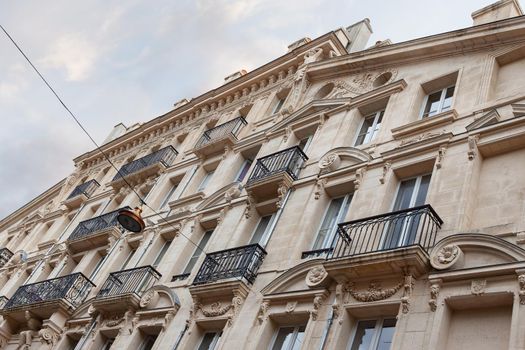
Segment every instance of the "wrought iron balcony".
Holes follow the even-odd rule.
[[[117,182],[123,178],[121,177],[126,177],[130,175],[135,174],[141,173],[150,170],[154,173],[158,171],[158,166],[165,168],[169,167],[174,161],[178,153],[172,146],[168,146],[131,162],[122,166],[119,171],[112,180],[112,183]]]
[[[212,283],[222,279],[235,278],[245,279],[250,284],[254,282],[259,268],[262,264],[264,258],[267,253],[259,244],[252,244],[251,245],[214,252],[207,254],[205,259],[198,272],[193,282],[193,285]]]
[[[321,257],[325,257],[334,250],[332,249],[334,248],[321,248],[323,249],[319,249],[307,251],[302,252],[301,259],[316,258]]]
[[[429,204],[416,207],[361,219],[339,224],[338,233],[334,239],[333,250],[328,256],[328,259],[333,259],[359,255],[374,252],[392,250],[403,247],[418,246],[427,252],[435,243],[437,230],[441,227],[443,221]]]
[[[161,275],[156,269],[151,266],[144,266],[110,273],[109,276],[102,286],[96,297],[97,300],[126,295],[136,296],[139,300],[142,294],[142,293],[151,287],[157,282]]]
[[[242,117],[238,117],[234,119],[210,129],[204,132],[200,139],[198,141],[195,147],[196,153],[206,154],[210,154],[214,152],[221,151],[226,144],[231,145],[237,141],[237,136],[240,129],[247,124],[246,120]]]
[[[100,185],[95,179],[92,179],[75,187],[75,188],[71,193],[66,200],[70,200],[71,199],[82,194],[89,198]]]
[[[114,211],[95,217],[91,219],[80,222],[73,232],[71,234],[68,239],[68,243],[79,240],[84,239],[113,227],[118,227],[119,224],[117,220],[118,212],[123,209],[131,210],[131,208],[126,206],[126,207],[118,209]]]
[[[299,147],[295,146],[258,159],[257,160],[256,164],[248,180],[247,186],[276,174],[285,173],[289,175],[294,180],[296,180],[300,169],[303,164],[308,158]]]
[[[73,274],[21,286],[7,302],[1,312],[4,315],[26,310],[31,310],[31,312],[43,317],[47,317],[54,312],[57,311],[56,307],[61,306],[65,311],[70,311],[78,306],[85,300],[94,284],[85,276],[79,272]]]
[[[0,296],[0,309],[3,309],[4,308],[6,304],[9,300],[8,298],[4,296]]]
[[[10,260],[13,255],[13,253],[7,248],[4,248],[0,249],[0,267],[2,267]]]

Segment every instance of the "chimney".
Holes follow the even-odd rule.
[[[304,37],[294,42],[288,46],[288,52],[289,52],[305,44],[306,44],[312,40],[308,37]]]
[[[190,102],[189,101],[189,100],[185,98],[184,98],[180,100],[174,104],[174,109],[176,109]]]
[[[523,12],[517,0],[501,0],[494,3],[476,11],[471,14],[473,21],[473,26],[480,25],[506,19],[523,15]]]
[[[113,140],[126,133],[128,129],[126,127],[123,123],[118,123],[120,124],[115,125],[111,132],[103,142],[102,144],[105,144]]]
[[[347,52],[351,53],[354,52],[364,50],[370,37],[373,32],[368,18],[366,18],[345,28],[344,31],[346,33],[345,37],[347,38],[343,39]]]
[[[225,83],[227,83],[239,78],[248,73],[247,72],[247,71],[243,69],[241,70],[236,72],[224,78]]]

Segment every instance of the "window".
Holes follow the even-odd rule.
[[[108,338],[105,342],[102,348],[102,350],[110,350],[113,344],[115,339],[113,338]]]
[[[94,280],[93,279],[96,275],[100,269],[105,259],[105,256],[100,256],[96,257],[98,258],[97,262],[91,274],[90,275],[90,280]],[[97,255],[99,255],[98,253]]]
[[[384,110],[382,110],[371,114],[365,117],[363,123],[359,132],[356,139],[355,146],[356,146],[368,143],[375,139],[380,128],[380,127],[384,113]]]
[[[419,176],[401,181],[393,206],[392,211],[397,211],[411,208],[425,204],[427,194],[431,176],[431,174]],[[397,220],[389,227],[383,243],[383,248],[388,249],[398,247],[407,246],[414,243],[419,226],[420,217],[408,217]]]
[[[143,339],[145,340],[141,343],[140,350],[151,350],[153,347],[157,339],[157,335],[148,335]]]
[[[250,241],[250,244],[254,244],[257,243],[263,247],[265,247],[273,230],[275,222],[276,214],[271,214],[273,215],[262,216],[254,232]]]
[[[132,248],[134,249],[131,249],[122,266],[121,270],[125,270],[127,265],[132,258],[135,252],[136,252],[136,248]]]
[[[277,97],[278,99],[272,111],[272,115],[279,112],[283,105],[286,99],[286,97]]]
[[[314,243],[313,250],[328,248],[332,246],[337,229],[337,224],[343,220],[348,210],[352,198],[352,194],[346,196],[334,199],[330,203],[326,212]]]
[[[242,182],[247,174],[251,165],[253,161],[249,159],[248,159],[244,161],[236,176],[235,181],[238,182]]]
[[[183,272],[183,274],[187,274],[191,273],[192,270],[197,261],[204,249],[210,238],[212,233],[213,233],[213,229],[205,232],[198,245],[195,249],[186,266]]]
[[[390,349],[395,329],[396,322],[396,318],[381,318],[383,319],[371,320],[363,320],[358,322],[355,334],[349,350],[388,350]]]
[[[422,118],[429,117],[434,115],[448,110],[451,108],[452,100],[454,93],[455,86],[451,86],[441,90],[431,93],[426,96],[424,104],[424,108],[422,111]]]
[[[301,347],[304,339],[305,325],[293,327],[283,327],[279,328],[272,346],[271,350],[299,350]]]
[[[172,242],[172,240],[166,240],[161,248],[152,265],[153,267],[157,268],[165,254],[170,246]]]
[[[314,135],[310,135],[306,137],[302,139],[301,139],[298,145],[299,148],[304,152],[306,152],[310,144],[313,137],[312,136]]]
[[[219,341],[222,334],[222,332],[209,332],[205,333],[198,349],[199,350],[211,350],[215,349],[216,346]]]
[[[159,208],[162,210],[163,209],[166,207],[170,200],[176,190],[178,186],[178,184],[173,184],[163,199],[161,204]]]
[[[207,185],[214,173],[214,170],[213,170],[206,173],[197,190],[197,192],[201,191],[205,189]]]

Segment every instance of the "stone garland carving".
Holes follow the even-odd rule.
[[[432,283],[430,287],[430,296],[429,305],[432,312],[435,312],[437,308],[437,300],[440,290],[440,284],[438,283]]]
[[[336,80],[330,82],[335,85],[334,86],[333,90],[324,98],[328,99],[333,98],[338,98],[345,97],[349,95],[354,96],[356,95],[355,90],[351,85],[346,82],[342,80]]]
[[[479,139],[480,138],[476,135],[477,136],[469,136],[468,139],[468,145],[469,149],[467,154],[470,161],[474,160],[477,154],[477,143]]]
[[[391,162],[385,162],[385,164],[383,164],[382,171],[382,175],[379,180],[380,183],[383,184],[385,183],[387,174],[391,167]]]
[[[524,276],[523,274],[518,276],[519,289],[519,297],[520,303],[521,305],[525,305],[525,274]]]
[[[232,308],[232,304],[224,305],[223,307],[222,302],[218,301],[211,304],[209,309],[207,309],[203,308],[199,303],[199,308],[203,315],[207,317],[214,317],[221,316],[225,314]]]
[[[346,288],[349,293],[352,297],[358,301],[363,302],[370,302],[383,300],[388,298],[392,296],[399,291],[403,285],[402,281],[392,288],[382,288],[379,282],[371,281],[367,290],[359,292],[354,289],[355,285],[354,283],[350,283]]]
[[[438,151],[438,156],[437,154],[435,165],[436,169],[441,169],[444,158],[447,148],[446,146],[441,146]]]
[[[262,302],[257,315],[257,321],[260,326],[268,317],[268,312],[270,304],[270,302],[268,301],[264,301]]]
[[[364,174],[366,172],[366,168],[363,167],[356,170],[356,174],[355,175],[356,179],[354,181],[354,189],[357,191],[361,185]]]
[[[328,275],[327,271],[325,269],[322,265],[318,265],[309,270],[306,276],[306,283],[308,287],[315,287],[322,283],[326,278]]]
[[[406,275],[404,278],[403,291],[403,295],[401,299],[402,312],[405,314],[409,312],[410,302],[410,296],[411,296],[414,284],[414,280],[412,275]]]
[[[319,310],[321,306],[324,299],[324,296],[322,295],[316,295],[313,300],[313,308],[310,312],[310,318],[314,321],[316,321],[318,316]]]
[[[418,135],[419,136],[409,139],[403,139],[400,144],[400,146],[406,146],[410,145],[426,140],[443,135],[444,131],[440,131],[442,132],[430,132]]]
[[[481,295],[485,293],[485,289],[487,284],[487,281],[485,280],[472,280],[471,283],[471,293],[474,295]]]

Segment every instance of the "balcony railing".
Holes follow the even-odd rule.
[[[9,300],[8,298],[4,296],[0,296],[0,309],[3,309],[4,308],[6,304]]]
[[[321,248],[323,249],[319,249],[307,251],[302,252],[301,259],[316,258],[321,257],[325,257],[334,250],[332,249],[334,248]]]
[[[27,306],[33,307],[37,304],[57,301],[62,300],[68,303],[73,307],[76,307],[82,303],[88,295],[91,289],[95,285],[85,276],[80,272],[65,276],[25,285],[19,287],[13,296],[6,303],[3,310],[11,310]]]
[[[4,266],[11,258],[13,255],[13,253],[7,248],[4,248],[0,249],[0,267]]]
[[[415,246],[419,246],[426,251],[435,244],[437,230],[441,227],[443,221],[429,204],[416,207],[339,224],[338,233],[334,239],[333,250],[328,256],[328,259],[338,258],[351,256],[374,252],[385,251],[402,247]]]
[[[257,275],[258,270],[262,263],[264,258],[267,253],[259,244],[252,244],[246,246],[224,250],[207,254],[205,259],[198,272],[193,282],[194,285],[210,283],[223,279],[234,278],[240,278],[245,279],[248,283],[253,283]]]
[[[198,141],[195,147],[200,148],[230,135],[236,139],[237,134],[242,127],[247,124],[246,120],[242,117],[238,117],[234,119],[210,129],[204,132],[200,139]]]
[[[87,197],[89,198],[95,191],[100,185],[96,180],[93,179],[88,181],[77,186],[66,199],[67,200],[71,199],[81,194],[83,194]]]
[[[166,167],[169,167],[174,161],[178,153],[172,146],[168,146],[164,148],[140,158],[133,161],[121,167],[119,171],[111,181],[115,181],[134,173],[138,172],[157,163],[160,163]]]
[[[125,209],[131,210],[131,208],[126,206],[126,207],[98,216],[91,219],[80,222],[73,232],[71,234],[68,239],[70,241],[81,239],[100,231],[118,225],[117,217],[120,210]]]
[[[286,172],[296,181],[300,169],[303,164],[308,158],[299,147],[295,146],[284,150],[258,159],[254,168],[248,180],[248,184],[253,183],[272,175],[282,172]]]
[[[155,284],[161,276],[161,274],[151,266],[144,266],[110,273],[109,276],[102,286],[95,299],[100,299],[108,297],[117,296],[127,294],[132,294],[140,298],[141,294]]]

